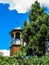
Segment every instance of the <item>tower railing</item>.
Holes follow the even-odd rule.
[[[20,45],[20,40],[16,41],[18,40],[12,40],[11,43],[11,45]]]

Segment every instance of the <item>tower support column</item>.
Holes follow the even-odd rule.
[[[14,32],[14,41],[16,38],[16,32]]]

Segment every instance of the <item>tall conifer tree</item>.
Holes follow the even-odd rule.
[[[46,50],[47,41],[49,40],[49,16],[45,11],[45,9],[40,6],[40,2],[39,4],[36,0],[34,4],[32,4],[31,9],[29,13],[29,17],[30,21],[28,25],[27,23],[27,25],[23,27],[23,33],[22,31],[23,40],[27,43],[26,46],[26,50],[31,49],[32,49],[36,52],[34,53],[38,55],[45,54]]]

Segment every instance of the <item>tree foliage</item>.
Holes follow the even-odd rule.
[[[31,56],[27,58],[21,56],[21,60],[19,56],[7,57],[0,57],[0,65],[49,65],[49,54],[45,55],[47,56],[43,56],[39,58],[37,57],[39,56]],[[18,58],[19,58],[19,59],[18,60]]]
[[[37,54],[45,54],[47,41],[49,40],[49,15],[46,13],[44,8],[40,7],[40,2],[39,4],[36,0],[34,4],[32,4],[31,9],[29,13],[29,17],[30,21],[27,25],[24,25],[22,34],[23,38],[23,39],[27,44],[26,45],[27,49],[26,50],[30,49],[34,49],[35,53],[35,54],[39,55]]]

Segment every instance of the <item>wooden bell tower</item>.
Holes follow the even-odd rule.
[[[20,50],[20,45],[23,43],[22,38],[22,29],[19,27],[14,29],[10,32],[11,37],[10,50],[10,56],[16,55],[15,54],[15,52]]]

